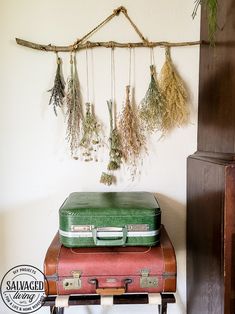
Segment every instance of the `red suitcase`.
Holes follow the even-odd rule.
[[[56,235],[47,252],[44,263],[44,272],[49,283],[47,294],[52,295],[89,294],[114,295],[126,293],[142,292],[175,292],[176,288],[176,261],[174,249],[168,236],[163,226],[161,226],[161,233],[160,246],[150,247],[117,247],[83,248],[67,248],[60,244],[58,234]]]

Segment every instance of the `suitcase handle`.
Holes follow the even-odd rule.
[[[127,288],[128,284],[132,283],[132,279],[127,278],[127,279],[124,280],[124,287],[112,287],[106,288],[104,287],[100,288],[99,286],[98,279],[94,278],[95,279],[91,279],[88,281],[90,284],[94,284],[96,289],[96,293],[103,296],[104,295],[120,295],[124,294],[127,290]]]
[[[122,238],[116,239],[101,239],[100,236],[99,238],[97,233],[99,230],[99,228],[92,228],[92,234],[94,242],[96,246],[121,246],[125,245],[127,237],[127,226],[120,228],[120,231],[122,231]],[[109,236],[110,230],[112,230],[113,227],[103,227],[102,229],[102,233],[107,233],[107,237]],[[107,231],[104,230],[106,229]]]

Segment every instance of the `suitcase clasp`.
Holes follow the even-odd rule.
[[[72,271],[71,273],[73,277],[74,278],[67,278],[63,280],[63,288],[66,290],[74,290],[81,289],[82,285],[81,280],[81,274],[82,272],[78,270],[79,271]]]
[[[151,288],[158,287],[158,278],[155,276],[149,276],[149,270],[147,269],[143,269],[139,272],[141,272],[140,283],[140,287],[143,288]]]

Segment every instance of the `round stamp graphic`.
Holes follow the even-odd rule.
[[[18,265],[9,270],[2,279],[0,287],[1,296],[4,302],[8,308],[15,312],[20,313],[31,313],[37,311],[43,304],[43,300],[45,296],[45,285],[47,285],[47,281],[43,273],[37,268],[33,266],[29,265]]]

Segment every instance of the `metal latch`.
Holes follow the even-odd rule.
[[[63,280],[63,288],[66,290],[70,290],[81,289],[82,285],[81,280],[81,271],[72,271],[72,274],[73,278],[67,278]]]
[[[140,286],[142,288],[151,288],[158,287],[158,278],[155,276],[149,276],[149,270],[147,269],[143,269],[142,271],[141,269]]]
[[[147,224],[128,224],[127,227],[128,231],[141,232],[148,231],[149,229],[149,225]]]
[[[90,232],[94,226],[92,225],[71,225],[70,231],[71,230],[73,232]]]

